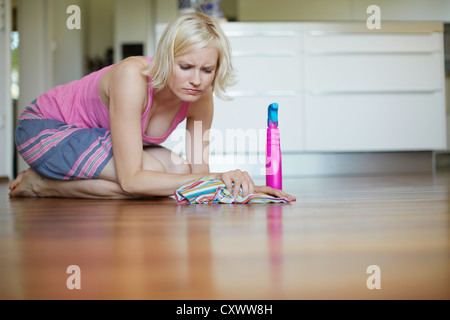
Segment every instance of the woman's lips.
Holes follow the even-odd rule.
[[[188,94],[192,95],[196,95],[200,93],[202,91],[195,89],[184,88],[184,89]]]

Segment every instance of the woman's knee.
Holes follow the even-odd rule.
[[[167,172],[166,166],[157,158],[151,154],[147,152],[143,152],[143,168],[144,170],[148,170],[160,172]]]
[[[153,147],[144,149],[144,156],[145,160],[143,165],[146,166],[151,170],[155,170],[163,172],[182,174],[188,174],[192,172],[190,164],[182,157],[163,147]]]
[[[183,158],[180,156],[173,153],[172,154],[170,163],[168,166],[168,172],[170,172],[180,174],[188,174],[192,173],[191,167],[189,163]]]

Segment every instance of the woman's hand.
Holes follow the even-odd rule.
[[[229,171],[221,174],[220,180],[222,180],[225,184],[226,189],[232,194],[234,198],[238,197],[240,188],[242,187],[244,197],[250,194],[255,194],[255,186],[253,181],[247,172],[239,170],[235,170],[233,171]],[[232,187],[234,182],[234,188]]]
[[[256,186],[255,189],[255,193],[264,193],[269,195],[274,196],[278,198],[283,198],[289,201],[296,201],[296,197],[288,194],[285,192],[281,190],[275,189],[271,187],[267,186]]]
[[[242,187],[244,198],[250,194],[264,193],[279,198],[283,198],[289,201],[294,201],[297,199],[293,196],[288,194],[281,190],[275,189],[268,186],[256,186],[247,171],[234,170],[223,173],[219,173],[216,177],[224,182],[226,189],[232,194],[234,198],[237,198],[240,188]]]

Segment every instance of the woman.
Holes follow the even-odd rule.
[[[264,186],[256,186],[247,172],[236,170],[223,173],[210,173],[208,161],[203,155],[208,153],[209,141],[202,141],[202,146],[194,145],[194,123],[201,120],[203,133],[210,128],[213,115],[213,94],[226,99],[225,90],[234,80],[229,42],[218,24],[209,16],[199,13],[192,13],[179,16],[169,25],[162,36],[154,58],[132,57],[88,75],[77,81],[56,87],[40,96],[27,107],[20,117],[16,133],[16,144],[20,154],[31,168],[19,174],[10,186],[10,196],[118,199],[173,195],[175,190],[187,182],[204,176],[222,180],[236,198],[241,187],[244,195],[261,192],[281,198],[296,199],[283,191]],[[159,146],[184,119],[186,119],[186,160],[163,147]],[[194,163],[192,159],[202,159],[201,163]]]

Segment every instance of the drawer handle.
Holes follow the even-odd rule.
[[[311,95],[315,96],[338,95],[345,95],[356,94],[360,95],[371,94],[430,94],[443,91],[439,89],[426,89],[424,90],[375,90],[371,91],[371,90],[352,91],[348,91],[342,90],[344,91],[314,90],[308,90],[307,92]]]
[[[298,92],[294,90],[288,90],[284,91],[229,91],[228,94],[231,97],[293,97],[298,95]]]
[[[320,56],[341,55],[429,55],[441,53],[441,51],[437,50],[432,50],[428,51],[307,51],[308,54],[312,56]]]

